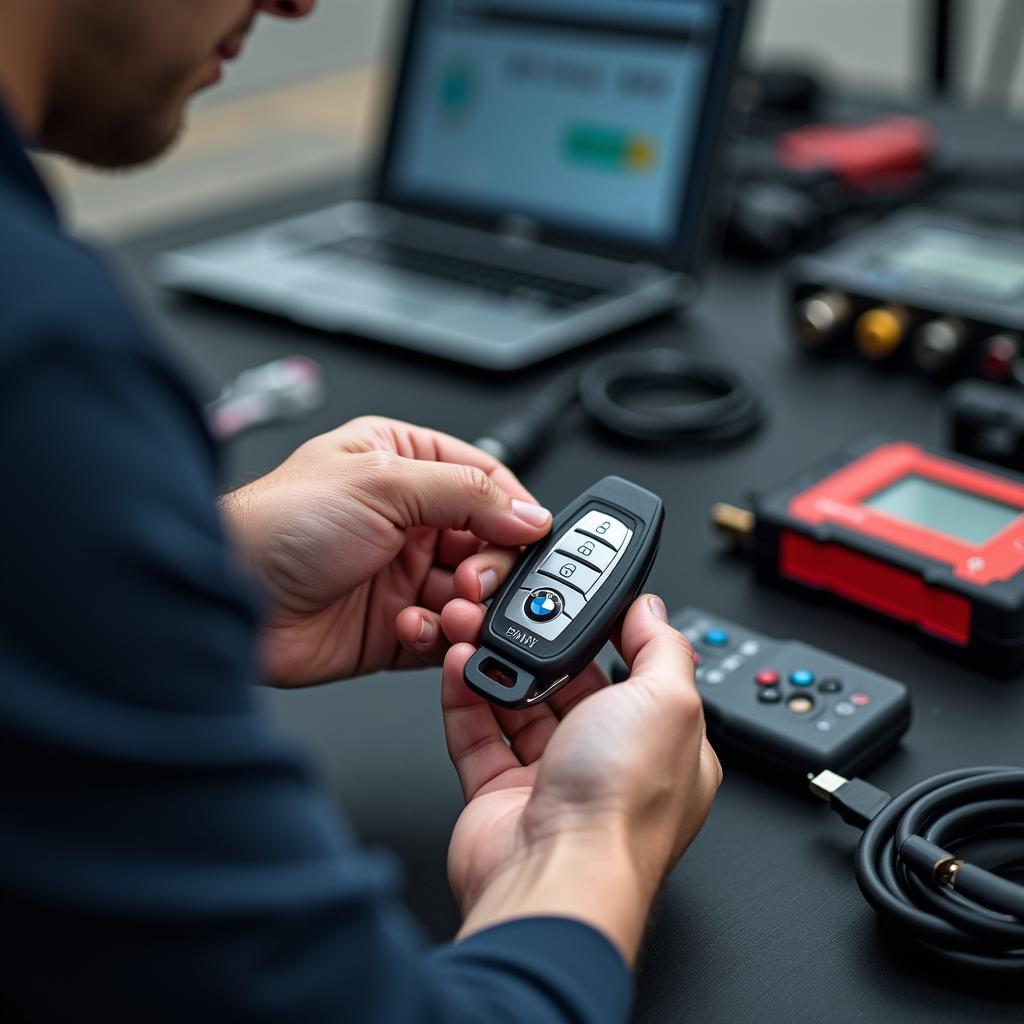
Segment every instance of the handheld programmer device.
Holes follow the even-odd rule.
[[[703,704],[708,737],[716,750],[734,764],[749,766],[785,785],[804,784],[808,773],[829,769],[846,772],[865,769],[890,753],[911,724],[911,704],[907,688],[900,682],[797,640],[774,638],[700,608],[688,607],[673,615],[670,622],[691,642],[694,652],[696,682]],[[612,657],[607,667],[613,682],[622,682],[629,673],[620,658]]]
[[[931,449],[907,441],[875,438],[838,452],[788,482],[757,495],[752,512],[725,505],[716,506],[713,515],[719,528],[752,541],[758,575],[831,594],[907,626],[973,664],[999,674],[1017,673],[1024,665],[1024,476],[952,453]]]
[[[550,536],[527,549],[512,575],[494,598],[482,629],[480,648],[465,665],[464,678],[470,688],[496,705],[511,709],[526,708],[547,699],[593,660],[646,582],[657,551],[664,515],[663,503],[657,495],[622,478],[609,476],[596,483],[557,515]]]

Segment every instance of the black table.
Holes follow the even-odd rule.
[[[673,608],[694,603],[775,636],[795,636],[905,681],[912,691],[916,718],[900,750],[868,775],[876,784],[895,791],[924,776],[960,765],[1024,762],[1024,681],[995,681],[946,662],[909,637],[837,607],[766,589],[754,583],[748,565],[723,553],[708,525],[709,505],[773,483],[866,431],[882,430],[930,444],[941,441],[940,391],[926,381],[853,363],[813,365],[791,349],[783,325],[779,270],[727,264],[713,272],[704,296],[685,318],[658,322],[550,364],[507,377],[491,377],[351,338],[329,337],[265,318],[152,292],[140,277],[151,256],[164,248],[336,199],[344,190],[336,184],[124,244],[116,254],[208,394],[240,369],[289,353],[306,352],[325,364],[330,384],[330,405],[309,422],[252,435],[227,446],[227,483],[270,469],[303,440],[354,416],[370,412],[404,418],[472,439],[557,373],[602,351],[667,344],[744,365],[755,374],[771,402],[772,416],[765,430],[742,446],[698,455],[615,444],[573,419],[524,478],[540,499],[555,509],[605,473],[620,472],[663,495],[669,510],[664,540],[649,586]],[[706,827],[666,885],[646,948],[639,980],[639,1021],[758,1022],[853,1021],[1020,1021],[1024,1015],[1024,989],[954,979],[882,933],[852,879],[852,854],[859,835],[814,800],[727,766],[726,780]],[[462,800],[442,742],[436,670],[352,681],[342,685],[267,696],[273,712],[311,748],[338,803],[368,845],[393,850],[406,869],[408,902],[430,936],[446,939],[458,925],[445,877],[446,843]],[[934,115],[949,145],[963,153],[1024,157],[1024,130],[998,118],[939,111]]]

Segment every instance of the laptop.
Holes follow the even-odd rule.
[[[321,329],[352,334],[493,370],[514,370],[691,302],[706,241],[717,155],[749,0],[412,0],[385,143],[369,196],[162,254],[155,265],[157,280],[168,287],[272,313]]]

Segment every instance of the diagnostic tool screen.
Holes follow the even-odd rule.
[[[387,175],[388,189],[398,199],[492,215],[524,218],[656,246],[674,240],[706,102],[715,49],[729,5],[709,0],[424,0],[407,62]]]
[[[1003,239],[946,229],[923,228],[914,230],[883,246],[874,255],[875,268],[902,278],[911,278],[922,286],[955,294],[965,292],[996,300],[1009,299],[1024,290],[1024,247]]]
[[[862,502],[870,507],[903,521],[947,535],[971,544],[983,544],[1018,517],[1022,509],[960,490],[930,478],[918,475],[908,475]]]

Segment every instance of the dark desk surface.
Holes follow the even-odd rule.
[[[855,364],[811,365],[791,350],[783,330],[778,270],[725,264],[711,276],[704,296],[683,320],[656,323],[551,365],[495,379],[351,338],[328,337],[263,318],[143,291],[208,393],[244,367],[299,350],[315,357],[328,368],[330,406],[301,426],[268,430],[237,441],[227,451],[228,482],[237,482],[273,467],[306,437],[369,412],[404,418],[473,439],[567,365],[581,363],[598,350],[667,344],[743,364],[755,373],[771,402],[771,421],[751,442],[711,454],[687,455],[617,445],[569,419],[558,442],[524,476],[529,487],[555,510],[602,474],[619,472],[662,494],[669,512],[661,550],[650,584],[670,605],[698,604],[773,635],[798,637],[907,682],[915,702],[915,720],[900,750],[868,776],[880,786],[897,790],[926,775],[963,764],[1024,763],[1024,681],[996,681],[944,662],[908,637],[829,605],[762,589],[743,562],[723,555],[708,526],[708,507],[718,499],[741,499],[748,488],[768,485],[869,430],[883,430],[925,443],[941,441],[940,391],[920,379]],[[951,979],[881,933],[852,878],[852,854],[859,835],[818,803],[727,767],[726,780],[706,828],[667,883],[656,914],[639,981],[639,1021],[757,1022],[853,1021],[1021,1021],[1022,991]],[[409,903],[432,937],[448,938],[458,922],[444,876],[447,838],[462,801],[443,747],[436,671],[422,671],[267,697],[275,714],[314,750],[336,799],[368,844],[393,850],[407,868]],[[318,204],[341,193],[335,186],[121,246],[118,254],[136,275],[153,253],[167,246]],[[1024,130],[995,118],[952,113],[936,115],[948,145],[962,153],[1024,158]]]

